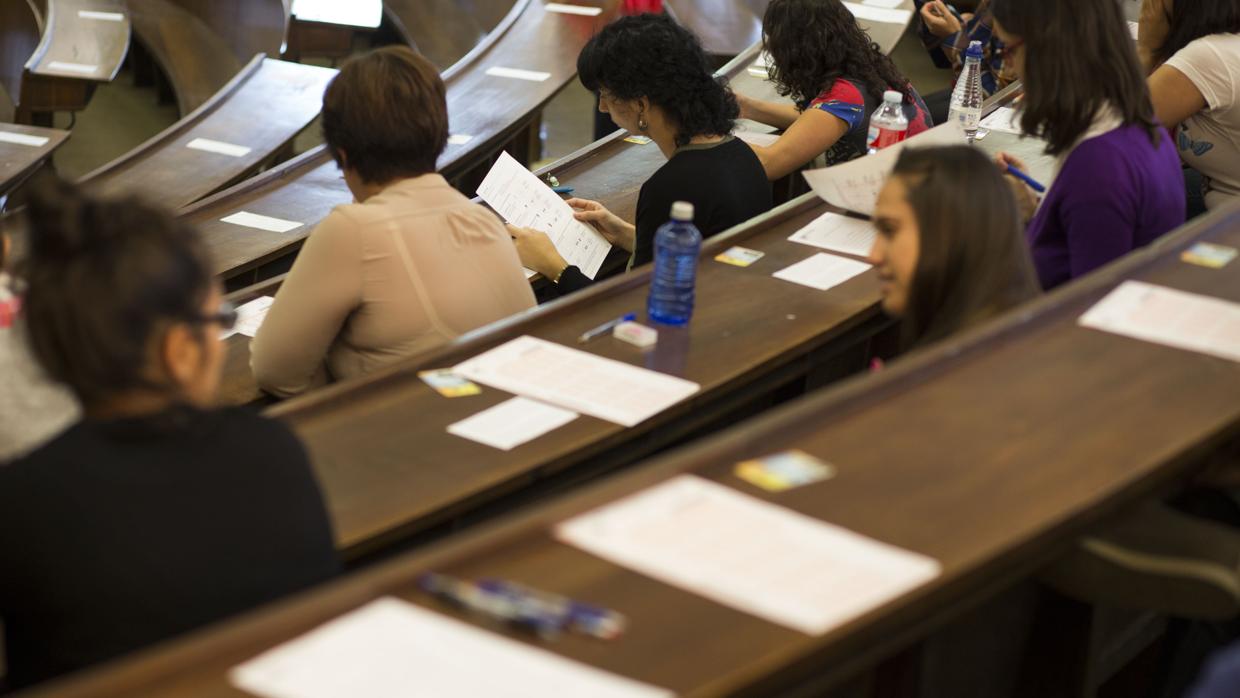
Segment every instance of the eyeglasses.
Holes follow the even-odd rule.
[[[1007,61],[1012,55],[1014,51],[1024,46],[1026,40],[1022,39],[1017,39],[1007,44],[996,51],[1000,60]]]
[[[227,301],[222,301],[216,313],[206,315],[189,317],[187,320],[194,323],[209,324],[218,324],[222,330],[227,331],[234,328],[238,319],[238,312],[234,305]]]

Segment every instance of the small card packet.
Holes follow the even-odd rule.
[[[769,492],[781,492],[828,479],[834,476],[836,471],[833,466],[799,450],[794,449],[756,459],[741,462],[735,468],[735,475],[745,481]]]
[[[641,145],[645,145],[651,143],[652,139],[645,136],[635,135],[631,135],[623,139],[626,142]]]
[[[476,395],[481,393],[481,388],[472,382],[449,369],[440,369],[438,370],[422,371],[418,373],[419,378],[445,397],[453,398]]]
[[[739,267],[748,267],[765,256],[764,252],[759,251],[737,246],[735,246],[714,257],[716,261]]]
[[[1227,265],[1237,256],[1238,252],[1235,248],[1209,243],[1198,243],[1181,253],[1181,261],[1213,269],[1219,269]]]

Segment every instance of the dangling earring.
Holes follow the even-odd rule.
[[[643,132],[647,131],[649,124],[644,118],[644,116],[639,116],[638,122],[638,126],[639,130]]]

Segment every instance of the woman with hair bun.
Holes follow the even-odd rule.
[[[714,235],[771,209],[773,193],[758,159],[746,144],[731,135],[738,112],[736,100],[730,89],[712,75],[708,60],[697,38],[665,15],[646,14],[618,19],[589,41],[577,59],[581,83],[600,97],[600,110],[609,113],[618,125],[632,133],[650,137],[668,161],[641,186],[634,224],[624,220],[593,200],[569,199],[577,219],[594,225],[610,242],[631,253],[631,267],[645,264],[653,260],[653,242],[656,229],[669,220],[672,202],[687,201],[695,206],[695,223],[704,236]],[[592,283],[577,267],[568,265],[543,231],[509,227],[523,264],[551,280],[560,294],[583,288]]]
[[[83,418],[39,450],[0,470],[0,606],[9,686],[20,688],[121,655],[331,578],[337,568],[330,525],[304,450],[287,427],[239,409],[213,408],[223,358],[219,335],[236,320],[235,311],[223,303],[205,250],[195,229],[134,199],[104,200],[87,197],[70,185],[52,181],[34,192],[26,211],[29,245],[21,270],[27,287],[23,313],[33,353],[51,378],[68,386],[82,406]]]

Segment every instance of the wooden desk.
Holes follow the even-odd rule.
[[[735,0],[666,0],[665,11],[698,36],[706,53],[717,59],[729,60],[762,40],[762,17],[769,0],[753,0],[749,2],[739,2]]]
[[[544,12],[540,0],[520,0],[496,30],[444,73],[452,134],[472,136],[466,143],[450,142],[438,163],[440,172],[452,180],[482,164],[486,164],[555,93],[574,77],[576,53],[597,27],[610,18],[608,11],[595,18]],[[186,210],[185,216],[202,230],[222,278],[231,279],[298,249],[307,234],[335,206],[353,199],[325,148],[320,147]],[[219,221],[240,210],[304,223],[302,227],[284,234],[234,227]],[[549,79],[538,83],[489,76],[486,69],[497,66],[549,72]]]
[[[255,54],[278,57],[283,44],[288,20],[287,0],[127,0],[133,19],[133,29],[137,39],[167,78],[183,117],[198,109],[229,83]]]
[[[470,50],[478,45],[503,22],[510,11],[523,3],[512,0],[475,0],[468,2],[457,0],[384,0],[383,5],[384,16],[401,40],[429,59],[443,71],[455,64]]]
[[[281,150],[318,115],[325,86],[335,74],[334,70],[279,61],[256,56],[248,66],[206,104],[131,152],[86,175],[82,181],[103,194],[139,192],[151,202],[178,209],[241,179]],[[202,139],[242,148],[235,155],[192,149],[187,146]]]
[[[46,161],[52,156],[55,151],[68,140],[70,133],[66,131],[11,124],[0,123],[0,211],[4,210],[5,197],[13,190],[19,186]]]
[[[229,668],[376,597],[392,594],[442,609],[414,589],[417,576],[428,569],[468,577],[508,578],[619,610],[631,621],[625,637],[608,644],[568,637],[539,646],[604,669],[691,695],[773,695],[796,688],[808,693],[862,671],[968,606],[970,599],[1022,577],[1110,515],[1190,474],[1201,456],[1240,435],[1240,366],[1233,362],[1081,328],[1076,318],[1124,279],[1136,279],[1240,302],[1240,275],[1181,263],[1178,252],[1196,240],[1240,247],[1240,207],[1202,218],[1156,243],[989,324],[892,365],[880,375],[864,376],[600,484],[329,585],[317,591],[47,690],[57,696],[240,696],[226,679]],[[820,637],[804,635],[655,581],[553,541],[548,531],[558,522],[687,471],[817,518],[937,559],[943,571],[934,581]],[[736,461],[796,447],[833,462],[839,473],[831,480],[776,495],[763,494],[731,476]],[[404,430],[416,423],[408,419],[387,426]]]
[[[349,56],[353,50],[355,37],[370,35],[380,26],[383,16],[382,0],[361,0],[345,3],[334,0],[293,0],[288,40],[284,55],[285,59],[297,62],[305,56],[330,58],[334,61]]]

